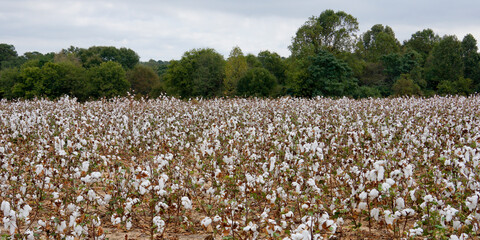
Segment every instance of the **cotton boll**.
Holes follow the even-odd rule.
[[[109,203],[109,201],[110,201],[112,196],[110,194],[106,194],[104,197],[104,199],[105,203]]]
[[[392,212],[388,210],[385,210],[384,213],[384,218],[387,225],[392,225],[395,219],[396,218],[394,214],[392,214]]]
[[[385,170],[383,166],[380,166],[377,170],[377,181],[381,181],[385,178],[384,177]]]
[[[405,203],[403,198],[400,197],[396,199],[395,202],[396,204],[396,208],[399,210],[403,210],[401,209],[405,208]]]
[[[372,217],[377,221],[379,220],[379,209],[377,208],[375,208],[371,210],[370,215]]]
[[[414,201],[418,200],[417,199],[415,195],[415,193],[416,189],[414,189],[409,192],[411,200]]]
[[[10,204],[10,203],[4,200],[3,199],[1,206],[1,210],[3,211],[4,215],[4,216],[8,216],[8,213],[9,215],[11,209]]]
[[[457,230],[461,228],[462,226],[461,222],[457,220],[455,222],[454,220],[452,224],[454,229]]]
[[[218,222],[222,220],[222,218],[220,216],[216,215],[213,219],[214,222]]]
[[[36,165],[35,169],[35,173],[38,175],[40,175],[43,171],[44,168],[43,165],[39,164],[40,165]]]
[[[22,207],[24,208],[19,209],[18,214],[19,219],[26,219],[29,215],[32,209],[28,204],[26,204]]]
[[[112,215],[111,218],[112,225],[116,225],[120,223],[121,222],[121,218],[119,216],[118,218],[116,213]]]
[[[383,184],[382,182],[381,189],[383,193],[384,191],[384,193],[388,192],[391,187],[391,185],[389,183],[385,182]]]
[[[369,199],[372,200],[373,200],[379,196],[379,194],[378,190],[374,189],[372,189],[371,191],[370,189],[369,195]]]
[[[421,228],[413,228],[415,229],[410,229],[409,232],[409,237],[421,236],[423,233],[423,229]]]
[[[212,219],[210,217],[206,217],[201,221],[201,225],[206,228],[212,223]]]
[[[362,201],[366,199],[367,197],[367,193],[364,191],[362,191],[359,195],[360,200],[362,200]]]
[[[358,209],[362,210],[366,210],[367,208],[367,203],[365,202],[360,202],[358,205]]]
[[[35,239],[34,232],[30,230],[26,230],[25,233],[25,235],[28,237],[25,239],[29,240],[33,240]]]
[[[78,203],[83,201],[84,200],[83,195],[82,197],[81,195],[77,197],[76,202]]]
[[[185,209],[192,209],[192,204],[191,200],[187,197],[186,196],[181,198],[182,204],[183,205]]]
[[[470,197],[467,197],[467,198],[465,202],[466,205],[470,211],[472,211],[477,208],[478,200],[478,195],[476,194]]]
[[[76,236],[81,236],[83,231],[83,227],[80,225],[76,225],[74,228],[74,232]]]
[[[163,232],[165,227],[165,222],[160,218],[162,217],[156,216],[153,218],[153,222],[156,227],[157,225],[157,231],[161,233]]]
[[[88,196],[88,200],[93,201],[95,200],[97,196],[95,192],[96,191],[90,190],[89,190],[87,194]]]
[[[58,226],[57,224],[57,233],[59,233],[63,234],[65,229],[67,228],[66,221],[62,221]]]
[[[88,172],[89,167],[90,165],[89,161],[85,161],[81,163],[83,164],[82,165],[81,170],[84,172]]]

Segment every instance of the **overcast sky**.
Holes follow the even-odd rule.
[[[27,51],[57,52],[72,45],[84,48],[92,46],[113,46],[130,48],[138,53],[142,61],[179,59],[185,51],[195,48],[211,47],[226,57],[234,46],[238,46],[246,53],[256,54],[263,50],[274,51],[285,57],[290,55],[288,48],[297,29],[311,16],[317,16],[326,9],[342,10],[356,17],[360,25],[360,34],[371,28],[375,24],[389,25],[395,32],[398,39],[402,42],[410,37],[414,32],[431,27],[438,35],[455,34],[460,40],[468,33],[472,33],[476,39],[480,39],[480,0],[406,0],[400,1],[378,0],[243,0],[174,0],[170,1],[154,0],[84,0],[80,1],[58,0],[0,0],[0,43],[13,44],[20,55]]]

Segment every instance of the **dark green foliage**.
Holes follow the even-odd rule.
[[[362,72],[359,76],[359,84],[363,86],[367,86],[372,87],[376,86],[385,85],[385,81],[386,77],[384,73],[384,66],[379,62],[368,62],[363,64]]]
[[[342,11],[325,10],[317,17],[313,16],[302,26],[298,30],[292,41],[292,45],[289,47],[292,52],[292,56],[297,57],[303,57],[312,56],[322,49],[326,49],[335,53],[345,51],[350,51],[354,46],[355,33],[358,31],[358,23],[355,17]]]
[[[261,62],[262,66],[275,76],[279,84],[283,85],[285,84],[286,76],[286,66],[282,58],[276,53],[272,53],[268,51],[263,51],[259,53],[257,58]]]
[[[464,77],[472,79],[476,84],[480,83],[480,56],[478,52],[477,42],[475,38],[471,34],[467,34],[463,39],[461,44],[462,50],[462,55],[464,67]]]
[[[426,65],[426,77],[429,89],[435,89],[440,82],[445,81],[454,81],[458,79],[463,76],[464,66],[462,55],[462,49],[461,42],[454,36],[445,36],[433,49],[430,57]]]
[[[0,98],[7,99],[45,97],[53,99],[66,95],[77,97],[81,101],[106,97],[122,96],[129,92],[140,96],[155,97],[166,94],[188,98],[195,97],[248,96],[275,97],[285,95],[304,97],[326,96],[331,97],[351,96],[356,98],[369,97],[385,97],[395,95],[420,95],[427,96],[453,94],[467,95],[480,91],[480,57],[476,40],[472,34],[467,34],[461,42],[454,36],[445,36],[441,38],[430,29],[419,30],[401,45],[396,39],[393,29],[385,25],[377,24],[358,37],[358,23],[356,18],[342,11],[325,10],[318,16],[312,16],[298,29],[292,40],[290,57],[284,58],[274,52],[262,51],[257,55],[244,53],[236,46],[227,60],[213,49],[196,49],[186,52],[180,60],[139,62],[139,57],[132,49],[107,46],[95,46],[87,48],[70,47],[57,53],[27,52],[19,56],[13,45],[0,43]]]
[[[402,74],[396,81],[393,86],[393,91],[396,96],[402,96],[407,95],[405,96],[421,95],[421,90],[419,86],[415,83],[413,79],[410,78],[410,75],[406,74]]]
[[[145,66],[141,65],[137,65],[132,69],[127,72],[127,79],[130,83],[131,89],[134,94],[140,94],[144,96],[148,95],[153,88],[155,86],[159,84],[159,77],[152,68]]]
[[[90,68],[87,73],[88,77],[88,88],[89,96],[96,98],[106,97],[108,98],[118,96],[125,96],[130,87],[130,84],[126,78],[126,74],[125,71],[120,64],[116,62],[108,61],[109,62],[104,62],[97,66]]]
[[[352,72],[348,65],[334,56],[329,52],[321,49],[315,57],[310,57],[307,61],[303,60],[298,62],[300,69],[290,82],[290,87],[293,91],[294,95],[306,97],[325,96],[354,96],[357,91],[357,80],[353,77]]]
[[[13,93],[12,94],[12,90],[15,84],[20,81],[20,72],[18,68],[11,68],[9,69],[5,69],[1,71],[0,72],[0,98],[2,98],[11,99],[15,97]]]
[[[439,83],[438,88],[438,93],[442,95],[456,95],[454,94],[463,95],[468,95],[473,93],[474,91],[474,87],[473,80],[466,78],[460,77],[458,80],[454,81],[450,81],[446,80]]]
[[[420,54],[422,57],[423,61],[421,65],[423,66],[424,62],[427,58],[432,50],[440,41],[440,37],[434,33],[432,29],[425,29],[421,31],[418,31],[412,35],[410,39],[404,42],[404,46],[409,49],[413,50]]]
[[[222,92],[224,75],[225,75],[225,61],[222,56],[212,49],[197,49],[186,52],[180,61],[172,61],[168,68],[165,76],[165,80],[167,91],[171,94],[179,96],[183,98],[198,97],[210,97],[221,96]]]
[[[365,98],[372,97],[377,98],[382,96],[382,95],[379,89],[374,87],[363,86],[359,86],[357,91],[355,95],[356,98]]]
[[[381,62],[384,68],[384,72],[387,78],[387,82],[392,83],[402,74],[410,74],[415,70],[419,68],[422,61],[422,56],[415,51],[410,49],[405,53],[401,54],[395,53],[383,56],[381,59]]]
[[[17,57],[17,53],[14,46],[12,45],[2,43],[1,45],[0,43],[0,70],[6,68],[10,65],[10,62],[14,61]]]
[[[379,24],[373,26],[370,30],[363,34],[362,39],[359,43],[360,45],[358,49],[367,61],[373,62],[377,62],[381,57],[385,55],[399,52],[400,48],[400,45],[398,41],[395,37],[393,30],[388,26],[384,26]]]
[[[112,61],[120,63],[124,69],[131,69],[139,63],[139,57],[132,49],[122,48],[118,49],[114,47],[95,46],[87,49],[75,49],[74,51],[76,55],[80,58],[85,68],[97,66],[104,62]]]
[[[247,54],[245,57],[246,59],[248,68],[251,68],[262,67],[262,63],[260,61],[255,55],[251,54]]]
[[[152,59],[151,59],[147,62],[142,62],[140,63],[141,65],[149,67],[154,70],[159,77],[160,77],[166,73],[169,63],[169,61],[164,61],[160,60],[156,61]]]
[[[275,91],[275,87],[277,83],[275,76],[264,68],[256,67],[248,70],[243,77],[240,78],[237,85],[237,94],[240,96],[251,96],[264,97],[271,96]]]

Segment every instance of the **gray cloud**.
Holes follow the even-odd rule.
[[[180,58],[185,51],[195,48],[210,47],[227,56],[232,47],[239,45],[245,53],[257,53],[262,50],[274,51],[284,56],[289,56],[288,46],[294,33],[310,16],[319,14],[326,9],[342,10],[358,18],[362,33],[377,23],[391,26],[400,42],[407,39],[415,32],[430,27],[439,35],[455,34],[461,39],[466,33],[471,33],[480,38],[480,16],[474,12],[480,8],[480,2],[473,0],[461,0],[455,1],[435,0],[416,1],[412,0],[398,1],[370,0],[363,1],[343,0],[308,1],[274,0],[246,0],[242,1],[224,0],[188,0],[166,1],[142,0],[135,1],[91,0],[82,1],[60,0],[20,0],[14,1],[0,0],[0,41],[14,45],[20,54],[27,51],[56,52],[71,45],[81,47],[89,47],[95,45],[105,45],[131,48],[141,56],[141,60],[156,59],[168,60]]]

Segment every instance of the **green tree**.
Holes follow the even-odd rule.
[[[252,54],[247,54],[245,58],[246,58],[248,68],[251,69],[251,68],[262,67],[262,64],[256,56]]]
[[[289,47],[294,57],[305,56],[312,56],[319,52],[322,49],[326,49],[334,53],[345,51],[349,51],[353,49],[356,36],[355,33],[359,30],[357,19],[351,15],[341,11],[326,10],[317,17],[313,16],[308,19],[297,31],[292,41],[292,45]]]
[[[362,72],[358,75],[359,85],[363,86],[374,87],[384,87],[387,85],[386,81],[386,77],[384,69],[384,67],[381,62],[364,62],[362,70]],[[384,95],[388,95],[390,93],[385,93],[385,89],[384,88],[382,92]]]
[[[169,61],[164,61],[160,60],[156,61],[156,60],[151,59],[147,62],[141,62],[140,64],[151,68],[155,71],[158,76],[160,77],[165,74],[168,67]]]
[[[88,87],[88,96],[95,98],[107,97],[108,98],[118,96],[125,96],[130,87],[130,84],[126,78],[126,74],[124,68],[119,63],[111,61],[107,61],[109,62],[104,62],[97,66],[88,69],[88,80],[89,78]]]
[[[259,53],[257,58],[261,62],[262,66],[275,76],[279,84],[283,85],[285,84],[286,76],[286,66],[282,58],[277,53],[273,53],[268,51],[263,51]]]
[[[331,53],[325,50],[320,50],[317,55],[308,59],[308,61],[303,60],[296,63],[299,69],[290,80],[289,87],[294,95],[306,97],[323,96],[355,96],[358,87],[357,80],[352,76],[352,71],[346,63],[341,60],[339,60]]]
[[[455,81],[451,81],[445,80],[439,83],[438,86],[438,93],[442,95],[468,95],[473,93],[474,92],[473,87],[473,82],[471,79],[460,77],[459,79]]]
[[[401,74],[401,76],[397,79],[392,88],[395,95],[398,96],[403,96],[405,95],[410,96],[417,95],[421,95],[421,90],[419,86],[415,83],[413,79],[411,79],[409,74]]]
[[[462,48],[462,55],[464,66],[464,77],[472,79],[476,84],[480,83],[480,56],[478,52],[477,41],[472,34],[467,34],[463,39],[461,44]]]
[[[454,81],[458,79],[463,76],[464,66],[462,56],[462,49],[461,42],[454,35],[443,37],[441,41],[433,49],[431,55],[426,65],[426,76],[428,87],[432,89],[436,88],[439,83],[445,80],[450,81]]]
[[[394,53],[386,55],[381,58],[381,62],[384,68],[384,72],[386,75],[386,80],[388,84],[393,84],[396,80],[402,74],[409,74],[415,79],[421,79],[421,69],[420,65],[423,60],[420,54],[415,51],[411,49],[407,49],[407,51],[402,54]]]
[[[421,31],[418,31],[412,35],[410,39],[404,42],[404,46],[413,50],[420,54],[422,57],[423,61],[421,64],[422,67],[433,48],[440,42],[440,38],[437,34],[436,35],[432,29],[425,29]]]
[[[118,49],[112,46],[94,46],[87,49],[75,49],[74,51],[76,55],[80,58],[85,68],[97,66],[104,62],[113,61],[121,64],[124,69],[128,70],[132,68],[139,63],[139,57],[132,49],[122,48]]]
[[[16,83],[20,81],[20,72],[19,68],[10,68],[6,69],[0,70],[0,98],[2,98],[11,99],[15,97],[12,92],[13,88]]]
[[[14,46],[9,44],[1,43],[0,46],[0,70],[8,67],[9,63],[10,62],[14,60],[18,57],[18,55],[16,51]]]
[[[174,95],[177,95],[185,98],[201,96],[206,97],[222,96],[224,73],[225,75],[225,61],[222,56],[214,50],[208,48],[206,49],[196,49],[186,52],[179,61],[172,61],[168,68],[165,76],[165,80],[167,91]]]
[[[241,49],[237,46],[232,49],[230,53],[229,57],[226,62],[225,70],[225,74],[224,85],[225,92],[224,94],[228,96],[232,96],[236,94],[236,90],[239,79],[244,76],[248,69],[247,61]]]
[[[277,83],[274,75],[270,73],[267,69],[258,67],[249,69],[239,80],[237,87],[237,94],[240,96],[253,96],[264,97],[271,96],[275,91],[275,87]]]
[[[41,69],[42,68],[34,66],[32,67],[26,66],[28,67],[22,67],[20,74],[21,80],[15,84],[12,91],[15,97],[20,97],[30,99],[36,96],[39,97],[44,97],[48,94],[47,90],[43,81]]]
[[[149,95],[150,91],[160,82],[159,77],[152,68],[145,66],[141,65],[137,65],[126,73],[127,79],[130,83],[131,88],[134,94],[139,94],[144,96]]]
[[[359,49],[366,60],[372,62],[377,62],[381,57],[385,55],[399,52],[400,48],[400,45],[398,41],[395,37],[393,30],[388,26],[384,26],[380,24],[376,24],[369,30],[363,34],[362,39],[359,43]]]
[[[78,97],[82,101],[85,97],[84,89],[85,87],[85,72],[83,68],[71,62],[67,62],[53,63],[49,62],[41,68],[41,80],[40,80],[45,88],[45,93],[47,97],[52,98],[57,98],[66,95]]]

